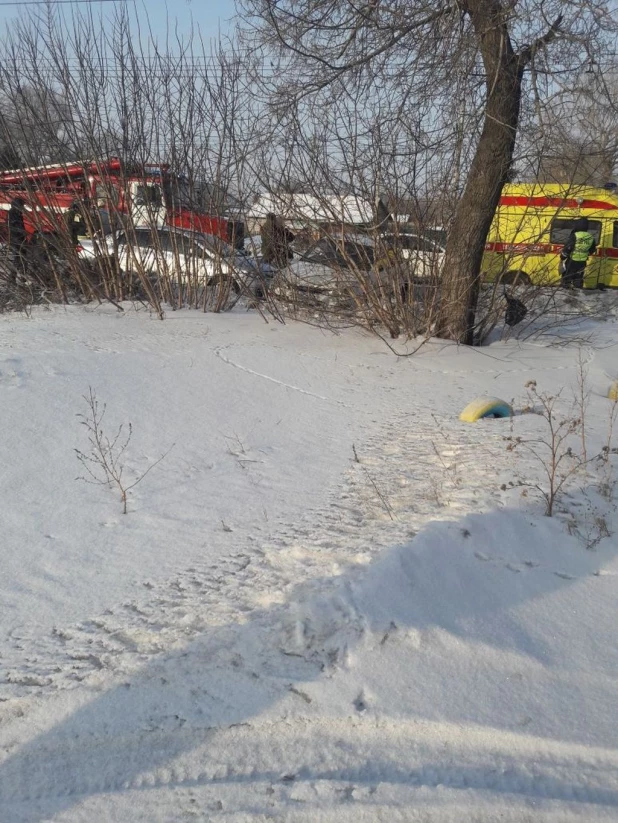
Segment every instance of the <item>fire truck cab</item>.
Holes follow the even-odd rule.
[[[105,218],[111,227],[130,223],[135,227],[158,227],[170,225],[220,237],[231,243],[243,243],[244,225],[225,216],[207,214],[193,208],[190,203],[188,182],[184,177],[172,174],[167,164],[153,164],[125,165],[118,157],[98,160],[47,165],[0,172],[0,216],[8,210],[13,199],[18,196],[25,200],[25,227],[29,234],[57,232],[63,224],[60,218],[76,202],[84,214],[90,214],[90,224],[96,229],[105,226]]]
[[[601,287],[618,287],[618,194],[612,186],[601,188],[536,183],[532,184],[509,184],[504,187],[496,213],[487,237],[481,271],[486,281],[529,282],[540,285],[557,284],[560,279],[560,253],[570,234],[577,218],[588,217],[589,232],[595,237],[598,252],[590,258],[586,267],[584,287],[590,289]]]

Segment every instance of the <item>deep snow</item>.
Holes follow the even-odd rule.
[[[567,413],[581,349],[591,392],[587,421],[591,454],[605,441],[610,404],[605,395],[616,370],[615,320],[589,321],[572,332],[581,345],[554,345],[557,338],[502,342],[477,351],[431,342],[411,358],[396,358],[377,339],[348,330],[336,336],[301,324],[265,324],[256,314],[171,313],[163,323],[143,312],[98,307],[0,317],[0,478],[3,500],[0,666],[0,821],[174,821],[178,820],[433,821],[617,820],[618,816],[618,680],[615,509],[598,494],[595,466],[572,482],[557,518],[545,518],[535,493],[516,484],[540,477],[533,458],[507,449],[508,437],[536,437],[544,428],[537,414],[471,425],[458,422],[459,411],[477,394],[492,394],[525,406],[525,382],[536,378],[540,390],[561,391],[560,406]],[[121,422],[134,424],[126,471],[143,471],[171,447],[171,451],[131,493],[126,517],[115,493],[75,479],[82,473],[73,449],[87,445],[79,419],[90,386],[107,406],[104,425],[111,435]],[[602,518],[610,533],[590,549]],[[613,306],[613,294],[593,298]]]

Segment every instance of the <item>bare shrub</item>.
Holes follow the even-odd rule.
[[[580,422],[579,430],[581,446],[581,453],[585,463],[587,460],[586,414],[590,398],[590,391],[587,387],[587,382],[588,370],[583,358],[582,347],[578,347],[577,372],[577,383],[574,400]]]
[[[586,461],[581,453],[574,451],[571,444],[575,435],[580,434],[582,427],[582,419],[572,414],[565,417],[559,413],[557,406],[560,396],[560,392],[554,395],[538,391],[536,381],[532,380],[526,384],[529,402],[533,412],[539,415],[545,423],[545,432],[536,438],[509,437],[509,450],[522,450],[530,454],[541,467],[546,483],[521,483],[537,491],[545,502],[545,516],[553,516],[556,504],[569,480],[573,478],[586,465]]]
[[[611,401],[610,412],[609,410],[605,441],[598,459],[600,463],[599,473],[600,475],[598,488],[602,497],[608,501],[612,501],[615,496],[616,479],[614,462],[618,451],[613,445],[615,424],[618,417],[618,401]]]
[[[114,437],[110,439],[104,432],[102,425],[106,410],[106,405],[100,406],[94,390],[90,386],[88,395],[83,397],[89,407],[86,413],[77,415],[81,423],[87,430],[89,449],[87,453],[75,448],[76,456],[87,476],[81,476],[77,478],[86,482],[115,489],[119,492],[123,508],[123,514],[127,513],[128,493],[144,479],[149,472],[165,458],[173,446],[142,473],[129,480],[126,479],[125,453],[130,443],[132,435],[132,426],[130,422],[125,431],[124,424],[120,425]]]
[[[567,525],[569,531],[582,539],[588,549],[595,548],[601,540],[611,534],[604,507],[598,506],[598,496],[613,505],[616,484],[615,461],[618,450],[613,447],[614,426],[618,415],[618,402],[612,402],[609,411],[605,441],[599,452],[590,455],[588,438],[587,415],[590,393],[587,383],[587,369],[580,350],[578,355],[577,382],[572,403],[565,414],[557,409],[562,393],[551,394],[539,391],[535,379],[526,383],[527,402],[523,412],[540,416],[544,422],[544,429],[538,437],[514,436],[513,431],[506,438],[508,451],[523,451],[532,456],[541,467],[543,480],[538,482],[519,481],[517,485],[523,487],[522,495],[527,495],[527,487],[535,490],[545,502],[545,514],[551,518],[570,481],[585,473],[591,491],[581,490],[586,503],[584,513],[577,516],[571,512]]]
[[[385,493],[378,485],[375,479],[361,460],[354,444],[352,446],[354,462],[360,466],[384,509],[388,515],[391,521],[393,521],[397,519]]]
[[[569,534],[573,535],[580,539],[588,551],[594,551],[601,541],[612,536],[612,532],[606,516],[600,512],[587,495],[583,513],[572,514],[567,521],[567,527]]]

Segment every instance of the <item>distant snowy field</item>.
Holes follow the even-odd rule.
[[[556,518],[545,518],[539,497],[517,483],[541,481],[542,468],[530,454],[508,451],[508,437],[537,438],[545,429],[539,415],[519,414],[512,420],[459,423],[459,411],[476,395],[489,394],[526,406],[525,382],[534,378],[540,391],[563,391],[558,407],[567,415],[577,383],[578,350],[587,370],[590,395],[586,424],[591,455],[605,442],[611,405],[606,389],[618,375],[618,328],[613,314],[571,330],[571,346],[553,337],[499,343],[476,351],[432,341],[412,357],[396,357],[377,339],[351,330],[335,335],[301,324],[281,325],[240,310],[221,315],[171,311],[163,322],[128,305],[123,315],[110,307],[37,310],[31,317],[0,315],[0,485],[3,499],[0,539],[0,823],[51,821],[330,821],[440,821],[618,821],[618,518],[614,503],[599,495],[594,464],[569,485]],[[125,456],[127,477],[134,477],[170,451],[130,493],[126,516],[114,491],[84,483],[75,450],[88,448],[80,418],[90,386],[107,408],[103,426],[109,436],[130,420],[134,432]],[[616,295],[585,298],[615,307]]]

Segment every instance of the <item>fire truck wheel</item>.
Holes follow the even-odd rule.
[[[461,413],[459,419],[464,422],[472,423],[484,418],[505,418],[513,416],[513,409],[507,402],[495,397],[482,396],[477,398],[467,405]]]
[[[531,281],[529,276],[526,272],[519,270],[509,270],[502,275],[500,279],[501,282],[507,285],[530,285]]]

